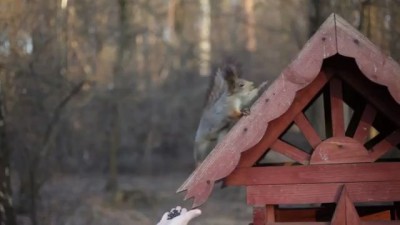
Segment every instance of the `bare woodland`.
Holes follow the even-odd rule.
[[[286,0],[282,1],[268,0],[98,0],[0,0],[0,88],[1,92],[0,137],[0,176],[2,184],[0,190],[0,218],[3,224],[89,224],[155,224],[163,211],[181,203],[182,196],[175,197],[174,191],[194,168],[193,143],[211,73],[227,59],[234,59],[242,64],[244,77],[259,83],[265,80],[273,81],[330,13],[336,12],[357,28],[396,60],[400,61],[400,1],[394,0]],[[198,224],[244,224],[237,218],[218,219],[218,203],[213,203]],[[217,196],[217,202],[233,201],[228,215],[237,210],[234,196]]]

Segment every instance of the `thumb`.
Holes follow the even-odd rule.
[[[168,214],[170,212],[165,212],[167,213],[164,213],[161,219],[157,224],[157,225],[161,225],[167,220]]]

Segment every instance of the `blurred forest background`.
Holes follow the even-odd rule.
[[[227,58],[234,58],[242,64],[244,77],[257,83],[266,80],[273,81],[325,19],[334,11],[357,28],[396,60],[400,61],[400,0],[283,0],[95,0],[0,0],[0,79],[3,113],[0,118],[0,176],[2,180],[0,200],[0,216],[8,224],[61,224],[79,225],[84,224],[155,224],[165,210],[182,203],[183,196],[173,194],[194,167],[192,146],[211,72]],[[203,218],[197,220],[198,224],[244,224],[251,216],[239,194],[218,195],[205,206]]]

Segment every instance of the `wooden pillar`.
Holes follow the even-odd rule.
[[[256,206],[254,207],[253,208],[253,225],[265,225],[266,217],[266,212],[265,207]]]
[[[394,220],[400,220],[400,202],[394,202],[394,205],[392,210],[391,211],[391,219]]]
[[[275,206],[273,205],[268,205],[264,206],[257,206],[253,207],[253,225],[266,225],[267,223],[271,223],[275,222]]]
[[[345,224],[360,225],[361,221],[358,215],[354,205],[347,193],[346,187],[344,187],[342,191],[333,216],[331,223],[331,225],[341,225]]]

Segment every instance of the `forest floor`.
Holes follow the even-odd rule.
[[[44,185],[41,191],[41,195],[38,219],[40,225],[155,225],[159,220],[164,212],[178,205],[189,208],[192,203],[191,199],[183,203],[184,193],[176,194],[176,190],[188,175],[180,172],[169,174],[161,175],[123,175],[119,177],[119,191],[114,194],[105,192],[106,176],[98,174],[84,175],[56,175]],[[203,212],[201,216],[192,221],[191,225],[238,225],[248,224],[251,220],[251,208],[246,205],[244,189],[230,187],[222,189],[217,185],[212,195],[206,203],[201,208]],[[20,224],[29,224],[27,216],[18,216]]]

